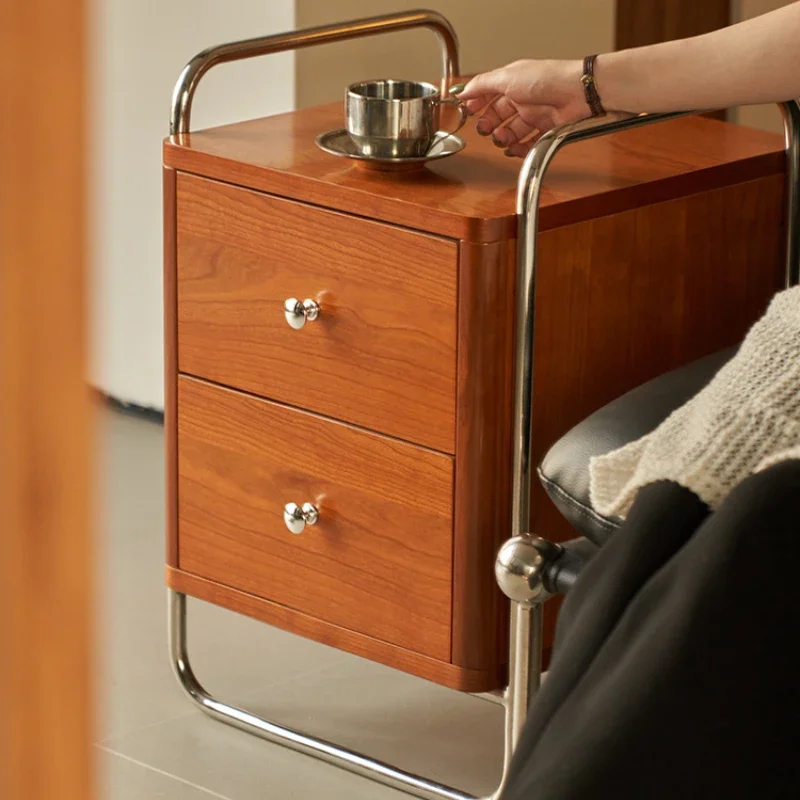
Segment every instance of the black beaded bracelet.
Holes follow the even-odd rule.
[[[598,92],[594,75],[594,66],[597,55],[592,55],[584,58],[583,67],[584,72],[581,81],[583,85],[587,104],[588,104],[594,117],[606,114],[606,111],[602,103]]]

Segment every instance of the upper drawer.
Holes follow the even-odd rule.
[[[457,247],[455,242],[325,210],[180,173],[177,184],[178,370],[452,453],[455,439]],[[320,315],[297,330],[287,323],[283,309],[287,298],[311,299],[319,303]]]

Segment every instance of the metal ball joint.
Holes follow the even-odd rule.
[[[546,573],[563,551],[560,546],[546,540],[528,535],[523,535],[507,540],[499,551],[495,564],[495,574],[498,585],[505,595],[514,602],[530,605],[545,600],[550,594],[545,585]]]

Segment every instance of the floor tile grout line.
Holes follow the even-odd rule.
[[[292,683],[300,679],[322,674],[337,667],[346,662],[342,660],[324,666],[308,670],[277,681],[258,689],[254,689],[243,694],[238,694],[223,701],[230,705],[237,705],[272,689]],[[191,704],[189,700],[185,699],[188,711],[132,729],[123,733],[115,734],[93,743],[97,746],[109,749],[109,744],[125,739],[130,736],[138,735],[153,728],[188,718],[197,715],[206,716],[201,709]]]
[[[200,710],[190,705],[187,700],[187,710],[179,714],[149,723],[140,727],[136,727],[121,733],[117,733],[97,741],[95,745],[106,749],[111,744],[126,738],[129,736],[137,735],[157,726],[178,721],[195,715]]]
[[[266,691],[291,684],[301,679],[313,676],[319,676],[338,668],[347,663],[347,659],[338,659],[332,663],[297,673],[289,677],[276,681],[261,689],[256,689],[231,698],[231,703],[234,704],[256,697]]]
[[[204,793],[219,800],[230,800],[230,798],[206,788],[193,783],[185,779],[152,766],[103,745],[95,745],[104,751],[143,768],[171,779]]]

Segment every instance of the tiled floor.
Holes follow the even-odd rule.
[[[163,480],[162,429],[158,424],[115,411],[106,411],[99,431],[101,495],[104,499],[100,525],[98,659],[102,687],[97,760],[101,768],[101,797],[110,800],[264,800],[269,797],[290,800],[401,800],[405,795],[250,736],[205,717],[184,698],[170,670],[166,648],[166,600],[163,579]],[[203,603],[189,601],[190,643],[196,675],[212,692],[280,722],[360,750],[381,759],[475,793],[487,793],[496,785],[502,750],[502,709],[481,699],[465,696],[319,645]]]

